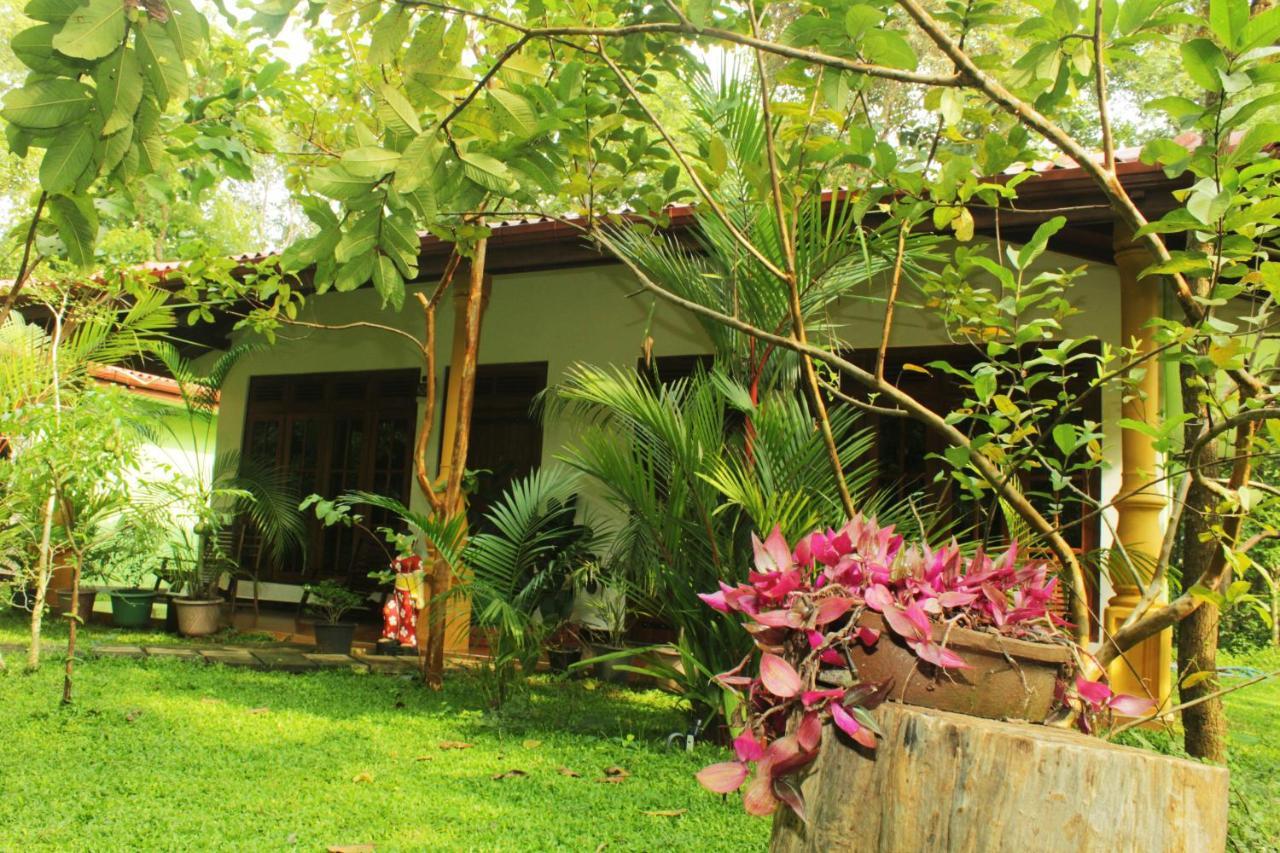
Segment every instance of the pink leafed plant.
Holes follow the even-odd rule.
[[[744,806],[749,813],[767,815],[783,803],[805,817],[796,774],[816,759],[824,720],[829,720],[857,745],[874,750],[878,732],[869,711],[886,698],[890,684],[855,683],[852,687],[831,686],[820,681],[823,668],[852,667],[849,652],[855,643],[871,646],[880,641],[879,631],[858,624],[865,610],[879,613],[885,625],[924,662],[942,670],[968,667],[963,657],[934,639],[934,627],[948,625],[1029,639],[1060,640],[1063,622],[1049,610],[1057,581],[1045,562],[1020,562],[1016,544],[994,559],[981,551],[966,558],[955,544],[935,549],[925,545],[904,547],[904,537],[859,515],[837,530],[815,531],[790,547],[777,527],[762,541],[753,536],[755,566],[745,583],[699,596],[719,612],[743,614],[745,629],[753,635],[756,649],[733,670],[715,677],[721,685],[742,695],[745,710],[744,731],[734,742],[736,760],[712,765],[698,775],[700,783],[717,794],[745,787]]]

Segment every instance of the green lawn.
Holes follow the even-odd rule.
[[[39,674],[22,675],[20,657],[9,655],[10,671],[0,679],[0,849],[324,849],[327,845],[373,843],[381,850],[424,849],[723,850],[764,849],[770,823],[744,815],[737,797],[723,801],[699,788],[692,775],[723,753],[703,746],[692,755],[666,750],[661,741],[683,721],[675,701],[661,693],[609,689],[590,681],[565,683],[539,678],[500,715],[483,712],[476,673],[454,674],[443,693],[431,693],[400,677],[329,672],[292,676],[160,660],[90,660],[78,669],[76,707],[60,707],[61,656],[51,654]],[[1280,682],[1271,681],[1230,694],[1233,849],[1280,850]],[[1177,754],[1178,733],[1124,734],[1125,741]],[[0,618],[0,644],[23,641],[22,627],[11,614]],[[158,641],[93,627],[89,642]],[[1228,661],[1269,670],[1280,668],[1280,652]],[[622,768],[621,782],[606,782],[610,768]],[[445,742],[469,743],[466,749],[441,748]]]
[[[482,712],[474,673],[454,675],[442,693],[432,693],[398,677],[330,672],[294,675],[227,669],[178,661],[91,660],[78,667],[76,707],[59,707],[61,669],[52,656],[35,676],[18,673],[21,662],[9,656],[10,669],[0,684],[0,849],[323,850],[327,845],[373,843],[379,850],[430,849],[715,850],[761,849],[766,845],[770,822],[745,815],[737,798],[723,801],[698,787],[693,774],[722,753],[705,746],[690,754],[666,750],[662,742],[683,720],[673,700],[662,693],[606,689],[591,682],[556,683],[541,678],[501,716]],[[467,749],[441,749],[448,741],[472,744]]]

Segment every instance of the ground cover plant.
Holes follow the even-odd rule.
[[[100,660],[82,665],[76,706],[57,707],[54,669],[0,677],[0,701],[6,709],[0,741],[0,835],[6,847],[73,849],[91,839],[94,849],[324,849],[326,845],[372,843],[379,849],[678,849],[725,850],[764,847],[769,826],[744,814],[737,803],[710,796],[696,784],[693,772],[720,751],[707,745],[689,753],[667,750],[662,741],[683,719],[670,695],[598,687],[594,682],[537,680],[516,712],[493,715],[481,710],[480,692],[469,675],[451,678],[443,692],[425,691],[403,678],[335,672],[294,675],[233,670],[181,662]],[[53,806],[47,792],[67,790]]]

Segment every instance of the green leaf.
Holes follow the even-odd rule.
[[[61,30],[52,40],[52,47],[67,56],[94,61],[108,55],[121,46],[125,33],[124,0],[89,0],[70,14]]]
[[[1280,39],[1280,6],[1275,6],[1253,16],[1243,28],[1239,46],[1240,50],[1249,50],[1255,47],[1273,44]]]
[[[1128,35],[1139,29],[1148,21],[1155,10],[1163,4],[1164,0],[1126,0],[1120,8],[1117,18],[1117,30],[1122,35]]]
[[[64,23],[68,18],[81,4],[81,0],[32,0],[25,8],[23,12],[29,19],[58,24]]]
[[[895,30],[873,29],[865,33],[862,44],[862,51],[872,62],[893,68],[908,70],[915,70],[918,65],[917,56],[902,33]]]
[[[978,401],[984,404],[990,401],[996,389],[997,382],[995,374],[991,372],[979,373],[973,377],[973,389]]]
[[[1249,19],[1249,5],[1248,0],[1209,0],[1209,22],[1210,28],[1225,45],[1233,46]]]
[[[45,23],[22,30],[13,36],[10,42],[10,48],[18,59],[31,69],[46,74],[75,77],[82,69],[56,53],[52,46],[52,40],[58,29],[57,25]]]
[[[198,55],[200,46],[208,40],[208,22],[204,15],[197,10],[190,0],[165,0],[169,16],[164,25],[165,30],[174,46],[178,56],[185,61],[193,61]]]
[[[1183,66],[1187,73],[1196,84],[1209,91],[1220,91],[1222,84],[1218,71],[1227,69],[1227,60],[1219,48],[1210,40],[1199,38],[1185,42],[1181,47]]]
[[[95,94],[100,114],[106,118],[103,135],[110,135],[130,121],[137,110],[143,94],[142,72],[134,52],[126,47],[118,51],[111,57],[98,65],[94,72],[96,87]]]
[[[96,239],[98,227],[98,219],[91,200],[81,197],[58,196],[51,197],[48,203],[51,218],[66,249],[68,258],[74,264],[82,268],[93,265],[93,247]]]
[[[526,138],[534,134],[537,129],[537,119],[532,107],[523,97],[504,89],[493,89],[488,91],[489,102],[500,122],[511,132],[519,137]]]
[[[90,89],[83,83],[67,79],[46,79],[33,82],[21,88],[10,90],[5,96],[0,114],[4,119],[21,128],[32,130],[50,130],[62,127],[81,118],[88,113],[93,103]]]
[[[871,5],[858,4],[851,6],[846,14],[845,25],[848,36],[855,42],[859,41],[867,32],[881,24],[884,18],[884,12]]]
[[[1063,456],[1068,456],[1076,449],[1078,436],[1077,430],[1075,426],[1066,422],[1055,427],[1052,432],[1052,438]]]
[[[312,191],[337,201],[349,201],[369,191],[373,185],[371,180],[353,175],[342,166],[331,166],[314,170],[307,178],[307,182]]]
[[[723,174],[728,169],[728,150],[723,140],[718,134],[714,134],[709,137],[707,164],[711,171],[718,175]]]
[[[368,282],[372,274],[374,261],[373,253],[369,252],[359,256],[340,267],[335,278],[334,286],[336,290],[342,292],[353,291]]]
[[[379,115],[385,125],[400,133],[409,134],[417,134],[422,131],[417,112],[413,106],[403,94],[395,87],[385,83],[380,89]]]
[[[170,100],[179,102],[186,99],[187,89],[187,74],[185,66],[176,46],[166,31],[158,24],[145,20],[136,26],[135,44],[139,61],[160,106],[164,107]]]
[[[340,263],[347,263],[361,255],[371,252],[376,245],[381,218],[380,212],[374,211],[361,216],[351,223],[338,242],[334,251],[335,259]]]
[[[401,157],[399,153],[378,147],[366,146],[345,151],[341,158],[342,165],[351,174],[359,178],[376,179],[394,171]]]
[[[372,277],[375,289],[381,297],[384,303],[389,305],[396,311],[402,310],[405,293],[404,282],[393,260],[385,254],[378,253],[373,268]]]
[[[434,131],[429,131],[420,134],[406,146],[398,161],[393,186],[397,193],[412,193],[428,182],[437,167],[441,154],[441,145],[436,141]]]
[[[94,153],[95,135],[88,125],[81,124],[57,135],[50,144],[42,160],[39,171],[39,180],[43,189],[51,194],[67,192],[74,188],[80,176],[89,165]]]
[[[466,178],[481,187],[488,190],[509,196],[514,190],[514,179],[505,165],[491,156],[476,152],[465,152],[460,155],[463,165],[463,173]]]
[[[1031,238],[1019,250],[1017,254],[1018,268],[1025,271],[1044,251],[1050,238],[1064,227],[1066,223],[1066,218],[1060,215],[1047,220],[1038,227]]]

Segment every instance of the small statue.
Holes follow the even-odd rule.
[[[393,592],[383,607],[384,625],[381,636],[386,639],[398,641],[402,648],[416,648],[418,612],[425,603],[424,596],[425,589],[421,558],[415,555],[407,557],[397,557],[392,563],[395,579]]]

